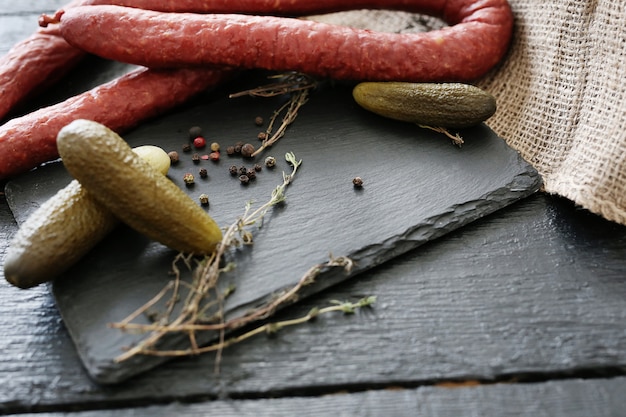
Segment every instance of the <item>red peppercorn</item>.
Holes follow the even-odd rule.
[[[209,159],[213,161],[219,161],[220,157],[220,153],[218,152],[211,152],[209,155]]]
[[[199,149],[204,148],[206,145],[206,141],[204,137],[200,136],[197,136],[193,141],[193,146]]]

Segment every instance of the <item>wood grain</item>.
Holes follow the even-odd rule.
[[[314,306],[322,306],[334,299],[353,299],[367,295],[378,295],[377,305],[354,316],[331,315],[300,327],[286,329],[272,338],[257,337],[225,351],[219,377],[213,373],[214,358],[210,356],[175,361],[117,387],[100,387],[93,383],[83,371],[46,287],[21,292],[1,282],[2,343],[0,410],[26,410],[33,407],[66,407],[77,404],[87,408],[92,402],[120,405],[144,402],[227,397],[244,398],[286,396],[392,386],[412,387],[439,381],[477,379],[486,381],[513,378],[544,379],[574,377],[583,371],[592,376],[611,376],[626,363],[626,347],[624,257],[626,230],[576,209],[568,202],[539,194],[371,271],[358,279],[319,295],[283,312],[277,318],[298,317]],[[15,227],[5,211],[2,234],[10,234]]]
[[[416,389],[397,389],[368,391],[357,393],[338,393],[321,397],[296,397],[272,399],[238,400],[223,400],[192,404],[173,403],[165,406],[154,405],[141,408],[90,411],[71,413],[75,417],[101,417],[160,416],[203,417],[209,415],[217,415],[225,417],[304,416],[357,416],[361,417],[391,415],[397,417],[429,416],[448,417],[480,416],[485,417],[551,417],[555,416],[584,417],[623,417],[622,410],[626,409],[626,399],[623,387],[626,383],[626,379],[618,378],[613,380],[589,380],[553,381],[545,383],[488,385],[462,389],[448,389],[429,386]],[[23,417],[57,417],[68,415],[59,413],[29,414]]]

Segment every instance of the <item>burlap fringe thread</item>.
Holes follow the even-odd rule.
[[[509,0],[516,18],[514,39],[508,56],[499,68],[476,84],[496,96],[499,111],[487,122],[489,126],[539,171],[543,178],[545,191],[566,197],[582,207],[609,220],[626,225],[626,79],[626,5],[622,0],[557,0],[550,2],[531,0]],[[443,26],[438,19],[392,11],[353,11],[313,17],[315,20],[382,31],[411,32],[434,29]]]

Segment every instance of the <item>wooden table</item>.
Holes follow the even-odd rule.
[[[214,372],[214,355],[177,360],[117,386],[100,386],[91,381],[83,369],[47,286],[21,291],[0,280],[0,414],[31,414],[56,416],[125,415],[233,415],[292,415],[565,416],[626,416],[626,228],[606,221],[558,197],[537,194],[372,270],[355,279],[281,311],[279,318],[297,317],[333,299],[347,299],[374,294],[379,298],[376,305],[353,316],[329,315],[302,326],[286,329],[272,337],[257,337],[225,350],[219,375]],[[0,15],[0,54],[33,31],[37,16],[64,3],[50,0],[46,9],[36,1],[4,2]],[[0,199],[0,267],[10,238],[18,228],[3,195]]]

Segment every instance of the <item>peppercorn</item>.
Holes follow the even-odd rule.
[[[209,159],[213,161],[219,161],[220,157],[220,153],[218,152],[211,152],[209,155]]]
[[[197,126],[194,126],[189,129],[189,139],[192,140],[200,136],[202,136],[202,132],[203,134],[201,127]]]
[[[195,180],[194,175],[190,173],[186,173],[183,178],[183,182],[184,181],[186,185],[190,185],[194,184]]]
[[[255,164],[253,168],[254,170],[254,171],[258,172],[262,171],[262,166],[259,164]]]
[[[257,116],[254,121],[257,126],[259,126],[263,125],[264,121],[262,117],[261,116]]]
[[[201,168],[199,171],[199,174],[201,178],[207,178],[208,176],[208,172],[205,168]]]
[[[208,195],[203,193],[199,197],[200,203],[205,206],[208,205],[209,205],[209,197]]]
[[[245,174],[243,174],[239,176],[239,179],[242,184],[246,185],[248,184],[250,180],[248,176]]]
[[[354,187],[359,188],[360,188],[363,186],[363,182],[362,178],[357,176],[352,180]]]
[[[234,145],[234,152],[238,154],[239,153],[241,153],[241,150],[243,146],[243,143],[239,142]]]
[[[192,160],[195,164],[196,163],[200,162],[201,158],[199,154],[198,153],[194,153],[192,156]]]
[[[272,168],[276,165],[276,161],[275,157],[271,156],[269,156],[265,158],[265,164],[268,168]]]
[[[247,173],[247,168],[243,166],[242,166],[238,169],[238,173],[241,175],[246,175]]]
[[[206,140],[204,137],[200,136],[199,136],[194,139],[193,140],[193,144],[195,148],[200,149],[204,148],[206,145]]]
[[[246,144],[242,146],[241,151],[242,156],[246,158],[251,158],[255,151],[255,147],[251,144],[247,143]]]
[[[215,142],[213,142],[212,144],[211,142],[210,148],[212,152],[218,152],[220,150],[220,146],[219,143]]]
[[[235,154],[235,147],[233,146],[228,146],[226,149],[226,151],[228,155],[232,155]]]
[[[239,170],[237,166],[236,165],[232,165],[231,167],[230,165],[229,171],[232,176],[236,176],[239,172]]]
[[[267,139],[267,133],[265,132],[259,132],[257,136],[257,138],[261,141],[263,141]]]
[[[175,164],[179,162],[179,156],[178,152],[174,151],[170,151],[168,154],[169,157],[172,164]]]
[[[192,149],[190,144],[183,144],[182,148],[183,152],[190,152],[191,150]]]
[[[252,170],[247,170],[247,172],[246,174],[250,180],[252,180],[256,179],[256,171]]]

